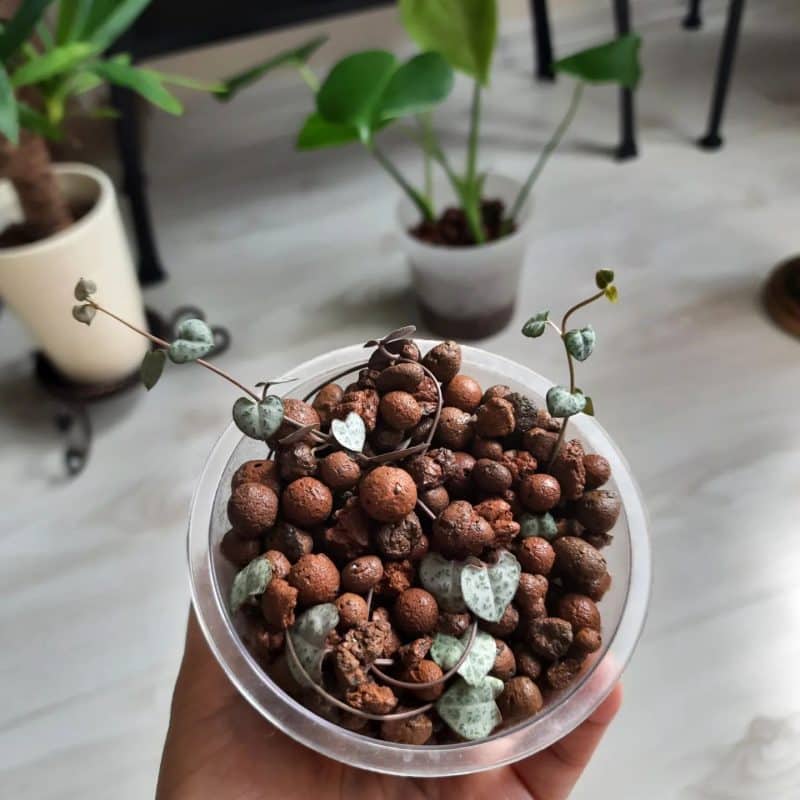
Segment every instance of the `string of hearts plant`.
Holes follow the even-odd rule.
[[[574,313],[604,297],[613,303],[618,302],[619,294],[614,282],[614,271],[604,268],[596,273],[595,282],[598,291],[569,308],[564,315],[560,327],[549,319],[549,310],[539,312],[529,319],[522,328],[523,335],[530,338],[537,338],[542,336],[548,327],[552,328],[560,337],[564,346],[569,372],[569,386],[557,385],[551,387],[546,396],[548,410],[552,417],[563,419],[558,438],[553,448],[548,467],[553,464],[565,439],[569,418],[579,413],[594,415],[594,405],[591,397],[587,395],[576,385],[575,360],[582,362],[587,360],[594,350],[596,342],[596,334],[591,324],[578,329],[567,329],[568,322]]]

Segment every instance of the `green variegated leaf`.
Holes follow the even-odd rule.
[[[354,412],[350,412],[344,420],[335,419],[331,421],[331,434],[338,444],[342,446],[343,448],[352,452],[361,452],[364,446],[366,439],[366,429],[365,424],[361,416]]]
[[[459,667],[458,672],[469,685],[478,685],[492,669],[497,656],[497,649],[494,637],[483,631],[478,631],[474,642],[464,663]],[[462,656],[463,652],[469,641],[471,632],[467,631],[462,637],[458,638],[441,633],[437,633],[430,650],[430,658],[438,664],[445,672],[453,668]]]
[[[213,334],[209,326],[203,321],[199,319],[186,319],[178,326],[176,339],[170,345],[168,352],[170,360],[179,364],[186,363],[204,357],[213,349],[214,341]]]
[[[272,566],[266,558],[259,556],[242,569],[235,577],[231,589],[229,604],[231,614],[235,614],[244,603],[252,596],[263,594],[272,579]]]
[[[238,428],[246,435],[253,439],[265,441],[275,434],[282,424],[284,416],[284,404],[280,397],[269,395],[259,402],[247,397],[241,397],[233,404],[233,419]]]
[[[521,572],[521,566],[515,557],[508,551],[502,551],[496,563],[489,565],[477,565],[466,563],[461,572],[461,589],[466,605],[477,617],[492,622],[499,621],[516,593]]]
[[[464,738],[470,740],[480,739],[489,736],[492,731],[503,719],[495,701],[503,689],[503,681],[487,675],[480,684],[473,686],[458,678],[436,703],[437,713],[452,730]]]
[[[291,638],[297,658],[313,682],[322,683],[322,665],[326,652],[328,635],[335,629],[339,622],[339,616],[336,606],[330,603],[313,606],[298,617],[294,624],[286,633]],[[287,652],[289,669],[297,682],[304,686],[307,682],[288,651]]]
[[[520,530],[520,538],[539,537],[549,540],[554,539],[558,532],[556,522],[550,513],[534,514],[525,511],[519,518]]]
[[[553,416],[559,418],[566,418],[582,412],[584,410],[586,402],[585,396],[579,392],[571,393],[566,387],[560,386],[554,386],[547,392],[546,399],[549,413]]]
[[[567,351],[577,360],[583,362],[591,355],[594,349],[596,341],[596,334],[592,326],[588,325],[580,329],[575,329],[565,332],[563,336]]]
[[[465,605],[461,587],[461,571],[463,566],[461,562],[448,560],[436,553],[429,553],[421,561],[419,571],[419,579],[424,588],[435,596],[440,607],[445,611],[457,613],[465,610]]]
[[[523,335],[530,338],[537,338],[543,335],[549,315],[549,311],[545,310],[538,313],[529,319],[522,328]]]

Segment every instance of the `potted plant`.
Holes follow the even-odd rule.
[[[534,184],[577,112],[585,83],[611,83],[633,88],[639,80],[639,38],[630,34],[559,60],[554,68],[577,79],[567,111],[524,180],[489,173],[479,167],[479,154],[482,92],[488,84],[497,36],[497,0],[399,0],[400,14],[406,29],[423,51],[401,65],[389,51],[366,50],[342,58],[315,91],[316,107],[304,123],[297,140],[298,148],[305,150],[360,142],[404,192],[398,210],[399,235],[410,262],[414,285],[423,320],[438,334],[460,338],[481,338],[506,326],[513,313],[531,215],[530,195]],[[459,170],[440,144],[432,122],[432,110],[450,94],[455,70],[474,81],[465,162]],[[405,118],[415,120],[424,162],[424,187],[417,188],[381,148],[378,135],[393,122]],[[440,181],[432,178],[432,165],[440,167]]]

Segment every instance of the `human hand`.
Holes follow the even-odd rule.
[[[326,758],[299,744],[268,723],[236,692],[207,646],[194,615],[190,612],[184,656],[175,689],[170,723],[161,764],[156,800],[285,800],[313,798],[317,800],[457,800],[464,798],[490,797],[499,800],[565,800],[622,703],[622,690],[618,685],[588,720],[552,747],[512,765],[487,772],[449,778],[429,779],[406,779],[359,770]]]

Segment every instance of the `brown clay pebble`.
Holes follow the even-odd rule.
[[[473,436],[473,426],[470,414],[455,407],[446,406],[442,409],[435,437],[436,441],[444,447],[454,450],[462,450],[468,446]]]
[[[549,542],[541,537],[535,536],[526,538],[519,543],[517,550],[517,557],[524,571],[536,575],[548,576],[555,562],[555,551]]]
[[[278,578],[285,579],[288,575],[291,569],[291,564],[287,557],[282,552],[272,549],[264,553],[264,558],[271,564],[273,578]]]
[[[522,477],[520,481],[519,492],[522,503],[530,511],[538,514],[549,511],[557,505],[561,496],[561,489],[557,480],[552,475],[537,473]]]
[[[476,486],[483,491],[492,494],[500,494],[511,487],[513,479],[511,471],[505,466],[498,461],[487,459],[479,459],[475,464],[472,471],[472,479]]]
[[[312,552],[314,543],[311,535],[297,527],[285,522],[279,522],[266,537],[266,544],[268,549],[274,549],[282,552],[291,563],[296,562],[302,556]]]
[[[382,721],[380,729],[380,736],[384,740],[407,745],[424,745],[429,741],[433,733],[433,725],[430,717],[423,713],[407,719]],[[398,706],[398,712],[410,709]]]
[[[572,649],[578,653],[583,654],[588,654],[598,651],[602,645],[602,636],[599,631],[591,628],[586,627],[578,629],[574,634]]]
[[[260,537],[275,524],[278,508],[278,499],[276,493],[266,485],[259,483],[250,482],[241,484],[234,489],[229,500],[227,508],[229,520],[240,536],[252,538]]]
[[[512,450],[504,451],[501,461],[511,472],[514,483],[516,483],[527,476],[535,473],[538,467],[538,462],[536,458],[525,450]]]
[[[422,412],[418,403],[411,394],[401,391],[394,391],[386,394],[381,398],[379,409],[382,420],[390,427],[398,431],[405,431],[417,425],[421,419]]]
[[[323,537],[326,550],[336,559],[348,561],[366,554],[370,548],[370,538],[369,521],[358,503],[357,498],[351,497],[346,501],[344,506],[334,513],[334,524],[325,529]]]
[[[298,589],[292,586],[285,579],[273,577],[261,598],[261,607],[264,618],[270,629],[274,631],[281,631],[293,625],[295,620],[294,610],[297,604],[299,593]]]
[[[442,485],[444,478],[442,466],[433,458],[428,455],[423,454],[414,456],[406,461],[405,468],[411,476],[420,492],[436,488]]]
[[[279,465],[281,478],[285,481],[290,482],[299,478],[312,476],[316,473],[318,464],[311,446],[306,442],[296,442],[285,447],[279,448],[276,458]]]
[[[609,463],[606,458],[598,454],[586,454],[583,459],[584,468],[586,473],[585,488],[588,492],[604,485],[611,478],[611,468]]]
[[[220,550],[225,558],[230,562],[236,566],[241,567],[245,566],[258,556],[261,550],[261,541],[257,538],[249,538],[240,536],[235,530],[230,529],[223,537],[220,543]]]
[[[427,440],[434,426],[434,417],[425,417],[420,423],[407,433],[411,445],[419,444]]]
[[[389,343],[382,349],[375,349],[370,357],[368,367],[371,369],[382,370],[389,366],[391,358],[383,351],[386,350],[391,355],[415,362],[420,360],[420,352],[415,342],[410,339],[394,340]]]
[[[336,599],[340,585],[340,574],[333,562],[325,554],[310,554],[302,557],[293,565],[288,577],[288,582],[298,590],[298,603],[302,606],[309,606],[328,602],[332,602]]]
[[[439,613],[438,605],[433,595],[423,589],[411,588],[402,592],[395,602],[393,613],[393,620],[400,631],[411,636],[422,636],[434,632],[437,626]]]
[[[469,555],[479,555],[483,549],[491,544],[494,534],[490,524],[475,512],[471,504],[465,501],[455,501],[448,506],[433,523],[433,547],[447,558],[463,558]]]
[[[453,341],[445,341],[433,347],[422,359],[423,366],[427,367],[440,382],[446,384],[453,380],[460,370],[462,357],[460,345]]]
[[[596,604],[587,596],[574,593],[568,593],[559,600],[558,607],[558,616],[571,624],[574,632],[581,628],[589,628],[599,631],[601,627],[601,616]]]
[[[535,575],[524,571],[520,576],[519,585],[514,600],[520,611],[529,619],[547,617],[546,598],[549,585],[548,580],[540,575]]]
[[[452,498],[463,498],[471,494],[472,488],[472,473],[475,463],[475,459],[467,452],[458,451],[452,454],[453,458],[453,462],[448,479],[446,483],[446,488]]]
[[[413,480],[407,472],[399,468],[387,466],[379,466],[364,477],[359,484],[359,496],[362,507],[371,518],[381,522],[398,522],[408,515],[414,509],[417,499],[417,490]]]
[[[380,393],[388,393],[394,391],[414,392],[422,381],[426,373],[419,363],[404,362],[390,366],[380,372],[376,380],[376,387]]]
[[[342,388],[337,384],[331,383],[321,388],[312,402],[312,406],[317,412],[322,424],[327,424],[331,419],[333,409],[341,402],[344,393]]]
[[[366,602],[360,595],[350,592],[345,592],[337,598],[335,604],[339,613],[339,621],[340,627],[344,630],[348,630],[368,621],[368,610]]]
[[[406,433],[401,430],[395,430],[387,426],[381,421],[370,435],[368,440],[370,445],[376,453],[384,453],[396,450],[406,437]]]
[[[556,557],[555,565],[558,572],[568,582],[591,596],[589,588],[601,581],[607,573],[606,561],[600,552],[582,539],[575,537],[566,536],[555,539],[552,544]]]
[[[412,512],[401,521],[394,523],[386,523],[378,528],[374,534],[375,544],[380,554],[389,559],[401,559],[410,557],[423,536],[421,524],[416,513]]]
[[[547,471],[556,478],[561,488],[561,494],[562,498],[569,501],[578,499],[584,491],[585,485],[585,469],[583,464],[584,450],[579,440],[572,440],[561,446],[555,459]]]
[[[494,546],[506,547],[516,538],[520,531],[520,525],[513,518],[511,506],[505,500],[498,498],[491,498],[480,503],[474,507],[476,512],[489,522],[494,532]]]
[[[573,507],[573,513],[578,522],[588,531],[594,534],[605,534],[612,530],[618,519],[621,508],[621,503],[618,493],[609,490],[597,489],[583,494],[575,503]]]
[[[401,679],[413,683],[426,683],[439,680],[443,674],[442,669],[432,660],[425,659],[421,661],[413,666],[408,668],[401,673]],[[437,685],[417,690],[408,690],[423,702],[432,702],[438,699],[444,691],[445,687],[444,682]]]
[[[519,643],[514,646],[513,650],[517,667],[517,673],[525,676],[534,681],[538,680],[541,674],[543,669],[541,661],[524,645]]]
[[[330,454],[320,461],[318,471],[320,479],[335,493],[353,488],[361,478],[361,470],[358,464],[344,451],[337,451]]]
[[[320,425],[321,421],[319,415],[313,406],[297,398],[284,398],[284,416],[293,420],[302,426],[311,425]],[[296,431],[297,427],[285,420],[270,441],[276,442]],[[306,440],[312,440],[309,435]]]
[[[507,436],[513,432],[516,424],[513,405],[507,400],[498,397],[494,397],[477,408],[475,430],[478,435],[485,438],[491,438]]]
[[[491,671],[492,675],[504,681],[509,679],[516,674],[516,660],[512,651],[506,643],[500,639],[496,639],[497,655]]]
[[[503,448],[501,443],[497,441],[476,436],[473,439],[471,447],[471,454],[477,459],[490,459],[496,461],[500,461],[503,457]]]
[[[506,638],[512,634],[516,629],[519,623],[519,613],[513,604],[509,604],[506,608],[500,620],[495,622],[482,621],[481,626],[485,631],[496,637]]]
[[[384,576],[376,588],[377,593],[390,598],[395,598],[403,592],[411,587],[416,571],[409,559],[387,562],[384,566]]]
[[[529,678],[525,676],[516,676],[507,681],[501,694],[497,699],[497,705],[505,721],[520,720],[528,718],[539,712],[543,706],[543,699],[540,691],[536,684]]]
[[[397,699],[392,690],[387,686],[383,686],[373,683],[364,683],[346,692],[346,702],[352,707],[369,713],[382,715],[390,713],[397,704]]]
[[[232,477],[231,482],[231,490],[242,484],[250,482],[263,483],[277,493],[281,491],[281,485],[278,473],[278,466],[273,460],[251,460],[244,463],[238,468]]]
[[[330,489],[320,481],[311,477],[304,477],[290,483],[284,490],[281,503],[283,513],[287,520],[297,525],[310,527],[322,523],[330,516],[333,505],[333,499]]]
[[[583,664],[583,659],[573,658],[567,658],[557,663],[550,665],[546,672],[546,678],[548,683],[553,689],[558,690],[564,689],[572,683],[577,678],[581,671]]]
[[[420,498],[425,505],[437,516],[450,504],[450,498],[448,492],[444,487],[438,487],[422,493]]]
[[[611,586],[612,580],[610,573],[606,572],[595,580],[578,587],[589,596],[593,601],[598,602],[602,599]]]
[[[543,465],[548,463],[558,438],[558,433],[548,431],[540,427],[536,427],[524,432],[522,439],[523,447],[527,451]]]
[[[501,384],[496,384],[486,389],[486,390],[480,402],[484,404],[496,397],[505,399],[509,395],[512,393],[509,386]]]
[[[433,639],[429,636],[418,638],[403,646],[399,649],[398,655],[405,668],[411,668],[425,659],[432,645]]]
[[[472,414],[480,404],[482,396],[482,390],[477,381],[466,375],[456,375],[447,385],[444,394],[444,401],[445,405],[455,407]]]
[[[457,638],[462,636],[469,628],[472,623],[472,619],[469,613],[463,612],[464,613],[442,612],[439,617],[437,629],[440,632]]]
[[[365,593],[377,585],[382,578],[384,573],[383,564],[378,556],[362,556],[350,562],[343,568],[341,576],[342,587],[349,592]]]
[[[559,618],[546,617],[532,620],[528,623],[525,640],[532,651],[537,655],[549,660],[557,660],[567,653],[572,642],[572,629],[569,623]]]

